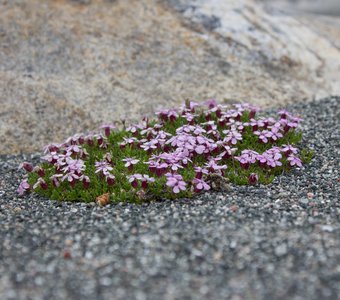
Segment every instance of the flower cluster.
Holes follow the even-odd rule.
[[[28,173],[19,185],[18,192],[21,195],[33,189],[52,198],[73,200],[78,199],[89,201],[93,200],[94,196],[110,192],[117,201],[133,201],[141,195],[157,198],[164,197],[172,198],[189,196],[212,189],[212,181],[213,175],[226,177],[238,184],[268,183],[278,174],[293,167],[303,167],[299,151],[296,145],[301,137],[300,133],[296,130],[301,119],[284,110],[278,111],[278,118],[256,117],[260,109],[250,104],[221,105],[211,99],[202,104],[188,101],[178,109],[166,109],[156,113],[157,119],[153,120],[146,118],[139,124],[133,124],[122,130],[111,124],[106,124],[100,127],[102,132],[75,135],[67,139],[64,143],[47,145],[44,149],[43,164],[34,167],[25,161],[20,167]]]

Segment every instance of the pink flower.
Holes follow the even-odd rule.
[[[100,172],[105,175],[108,174],[109,174],[109,172],[113,170],[113,169],[107,161],[99,161],[95,163],[96,170],[95,173],[99,173]]]
[[[63,172],[66,173],[74,173],[78,175],[80,175],[84,170],[85,172],[85,164],[83,160],[77,159],[73,159],[70,157],[66,157],[66,164],[62,169]]]
[[[268,130],[265,130],[261,131],[254,131],[254,134],[258,136],[259,136],[259,140],[263,143],[268,143],[268,137],[271,137],[271,135]]]
[[[40,188],[44,190],[48,189],[48,186],[44,179],[40,177],[40,179],[39,177],[37,181],[33,186],[34,191],[36,188],[40,186]]]
[[[224,142],[222,142],[222,151],[224,152],[221,152],[220,156],[224,159],[230,158],[235,152],[236,152],[237,148],[232,148],[229,146],[224,144]]]
[[[178,118],[178,114],[176,110],[172,109],[164,109],[156,113],[160,119],[164,121],[169,121],[167,120],[173,121],[177,119]]]
[[[55,174],[51,176],[50,179],[51,180],[54,187],[59,187],[60,185],[60,180],[62,176],[63,178],[63,174]]]
[[[282,158],[281,149],[278,147],[274,147],[270,149],[269,149],[264,152],[264,154],[266,154],[270,156],[275,160],[280,160]]]
[[[280,124],[283,125],[284,129],[284,132],[288,132],[290,128],[295,128],[297,127],[299,122],[302,119],[295,117],[288,119],[282,119],[280,120]]]
[[[116,126],[112,124],[103,124],[104,125],[100,126],[100,128],[105,130],[104,131],[106,137],[110,136],[111,132],[111,130],[117,129],[116,128]]]
[[[260,162],[260,166],[263,167],[267,166],[270,167],[274,168],[277,166],[282,166],[281,160],[282,156],[282,155],[280,152],[280,148],[276,147],[273,147],[273,148],[266,150],[262,155],[258,155],[256,159]]]
[[[127,176],[128,181],[131,183],[131,184],[133,188],[137,188],[138,184],[138,179],[139,181],[142,177],[142,175],[137,173],[129,176]]]
[[[172,188],[173,192],[176,194],[180,192],[182,189],[182,191],[186,190],[186,184],[183,180],[182,176],[178,174],[167,173],[166,175],[167,179],[166,185]]]
[[[184,115],[183,116],[189,123],[193,123],[194,122],[194,118],[197,116],[191,113],[187,112],[182,114]]]
[[[81,134],[75,134],[75,135],[68,138],[65,143],[64,146],[70,145],[83,144],[84,142],[84,136]]]
[[[242,168],[247,169],[248,169],[250,164],[254,164],[256,161],[259,154],[257,152],[250,150],[243,150],[240,156],[236,156],[235,159],[239,161]]]
[[[287,159],[289,162],[290,166],[294,166],[295,165],[301,168],[302,166],[302,161],[298,157],[291,154]]]
[[[217,106],[217,101],[214,99],[209,99],[205,101],[204,104],[208,106],[209,109],[211,109]]]
[[[259,107],[252,105],[248,103],[244,103],[240,104],[236,104],[234,105],[238,110],[242,111],[247,110],[245,111],[249,111],[249,117],[252,118],[255,116],[256,112],[260,110]]]
[[[173,136],[171,134],[162,130],[158,132],[155,138],[156,139],[159,141],[162,140],[166,140],[168,137]]]
[[[25,179],[23,179],[20,184],[17,190],[17,193],[18,191],[19,195],[23,195],[25,192],[29,191],[31,187],[30,186],[28,182],[27,183],[27,178]]]
[[[176,134],[180,134],[185,133],[189,134],[190,133],[194,133],[195,135],[199,135],[206,132],[202,127],[198,125],[194,126],[195,125],[184,125],[176,129]]]
[[[240,133],[244,131],[244,127],[248,124],[246,123],[245,123],[238,121],[233,120],[235,119],[230,119],[230,121],[225,125],[229,126],[231,131],[239,131]]]
[[[286,119],[291,116],[290,112],[285,109],[283,109],[279,111],[278,114],[279,115],[281,119]]]
[[[221,118],[222,116],[222,110],[226,107],[221,105],[217,104],[219,105],[216,105],[216,106],[209,109],[210,114],[211,113],[215,113],[215,114],[217,118]]]
[[[73,187],[78,179],[81,178],[78,175],[73,172],[71,172],[66,174],[60,179],[63,181],[67,180],[70,184]]]
[[[97,140],[97,144],[102,148],[105,148],[106,147],[106,143],[104,142],[108,139],[101,134],[94,134],[93,136],[92,134],[92,139],[96,139]]]
[[[124,140],[121,144],[120,142],[120,147],[123,148],[125,148],[126,145],[130,145],[133,149],[134,144],[138,141],[137,138],[134,137],[126,138],[124,136],[123,140]]]
[[[243,113],[244,112],[240,110],[236,110],[232,109],[225,112],[224,116],[229,119],[233,119],[240,120],[241,117]]]
[[[287,156],[289,156],[291,154],[296,154],[298,153],[298,149],[296,147],[292,147],[294,146],[287,144],[289,145],[282,145],[281,151]]]
[[[101,175],[105,177],[106,180],[109,185],[113,185],[115,182],[115,176],[109,172],[113,170],[113,169],[110,164],[106,161],[97,161],[95,164],[96,169],[95,173],[101,173]]]
[[[209,171],[207,169],[199,167],[200,166],[196,166],[195,168],[194,166],[195,174],[195,178],[201,179],[203,175],[203,174],[208,175],[209,173]]]
[[[133,133],[134,135],[138,134],[138,130],[144,129],[142,128],[144,127],[138,124],[133,124],[129,126],[129,128],[128,126],[126,130],[129,132]]]
[[[259,160],[259,164],[262,168],[263,167],[269,166],[269,162],[270,158],[266,155],[258,155],[257,158],[258,162]]]
[[[125,162],[125,165],[124,166],[128,168],[131,171],[133,169],[133,165],[137,164],[140,160],[133,158],[124,158],[126,159],[121,160]]]
[[[45,153],[50,152],[58,152],[60,150],[61,146],[61,144],[52,143],[52,144],[47,145],[43,148],[43,152]]]
[[[141,180],[140,178],[141,182],[141,186],[143,189],[147,189],[148,187],[148,183],[156,182],[154,181],[156,180],[152,177],[149,177],[149,175],[143,174]]]
[[[147,136],[148,139],[150,139],[157,134],[157,132],[154,128],[150,127],[143,129],[140,133],[141,135],[146,136]]]
[[[167,170],[169,166],[169,164],[164,162],[158,162],[155,166],[155,172],[158,177],[162,176],[166,171],[167,173]]]
[[[205,165],[206,169],[211,173],[216,173],[222,175],[223,175],[223,170],[228,168],[226,167],[228,166],[224,165],[220,166],[216,164],[216,160],[212,159],[207,163]]]
[[[55,164],[61,159],[65,157],[66,156],[62,154],[58,154],[57,152],[50,152],[50,153],[40,158],[43,160],[45,160],[51,164]]]
[[[71,155],[80,153],[81,149],[81,147],[77,145],[70,145],[70,146],[66,148],[66,153],[67,151],[66,155],[71,156]]]
[[[198,154],[203,154],[206,148],[206,147],[202,145],[199,145],[195,147],[195,152]]]
[[[233,145],[237,144],[237,142],[242,140],[242,135],[236,130],[224,130],[223,133],[226,134],[225,138],[222,140],[227,143],[231,143]]]
[[[193,181],[194,186],[195,184],[195,190],[196,192],[200,192],[204,190],[210,190],[210,186],[203,180],[198,178],[194,178]]]
[[[146,151],[150,152],[155,149],[157,149],[158,141],[155,139],[152,140],[148,142],[144,142],[140,147]]]
[[[145,189],[148,187],[148,183],[153,182],[155,182],[155,180],[153,177],[149,177],[149,175],[143,174],[144,175],[138,174],[132,174],[134,175],[127,176],[129,182],[131,183],[132,187],[137,188],[138,185],[138,181],[141,181],[141,186],[144,190]]]

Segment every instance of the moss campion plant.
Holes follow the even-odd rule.
[[[216,187],[215,181],[220,179],[237,184],[268,184],[278,175],[295,167],[301,168],[311,157],[311,153],[305,150],[299,152],[297,145],[301,138],[301,133],[296,129],[301,119],[284,110],[279,111],[277,118],[269,117],[257,117],[258,108],[248,104],[220,105],[214,100],[209,100],[202,104],[187,101],[180,109],[169,109],[158,112],[155,120],[144,119],[140,124],[134,124],[119,130],[112,124],[101,125],[100,132],[88,134],[78,134],[67,139],[64,143],[47,145],[44,149],[45,154],[40,165],[34,167],[25,161],[20,167],[28,171],[17,190],[20,195],[32,190],[51,199],[92,202],[100,195],[110,195],[110,201],[118,201],[139,202],[169,198],[189,197]]]

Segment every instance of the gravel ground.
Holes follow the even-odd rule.
[[[266,186],[246,187],[232,186],[230,191],[207,193],[193,200],[167,201],[142,205],[119,204],[100,208],[90,204],[74,203],[61,203],[30,195],[19,198],[15,192],[19,181],[17,166],[24,159],[36,159],[38,155],[0,156],[0,238],[0,299],[218,299],[337,299],[340,295],[340,262],[339,147],[339,110],[340,98],[333,97],[321,101],[295,105],[289,108],[303,116],[304,143],[315,150],[316,158],[303,170],[297,170],[277,178],[273,184]]]

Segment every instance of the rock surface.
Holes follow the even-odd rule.
[[[97,125],[124,118],[135,120],[162,107],[176,106],[188,97],[197,100],[214,97],[221,101],[244,100],[266,106],[282,104],[330,95],[340,94],[340,55],[339,46],[334,39],[340,30],[330,24],[333,34],[327,35],[331,30],[318,31],[316,27],[286,14],[250,0],[202,0],[198,1],[164,0],[119,0],[19,1],[2,1],[0,3],[0,136],[1,140],[0,153],[16,153],[40,150],[43,145],[53,141],[60,142],[68,136],[78,132],[94,129]]]

